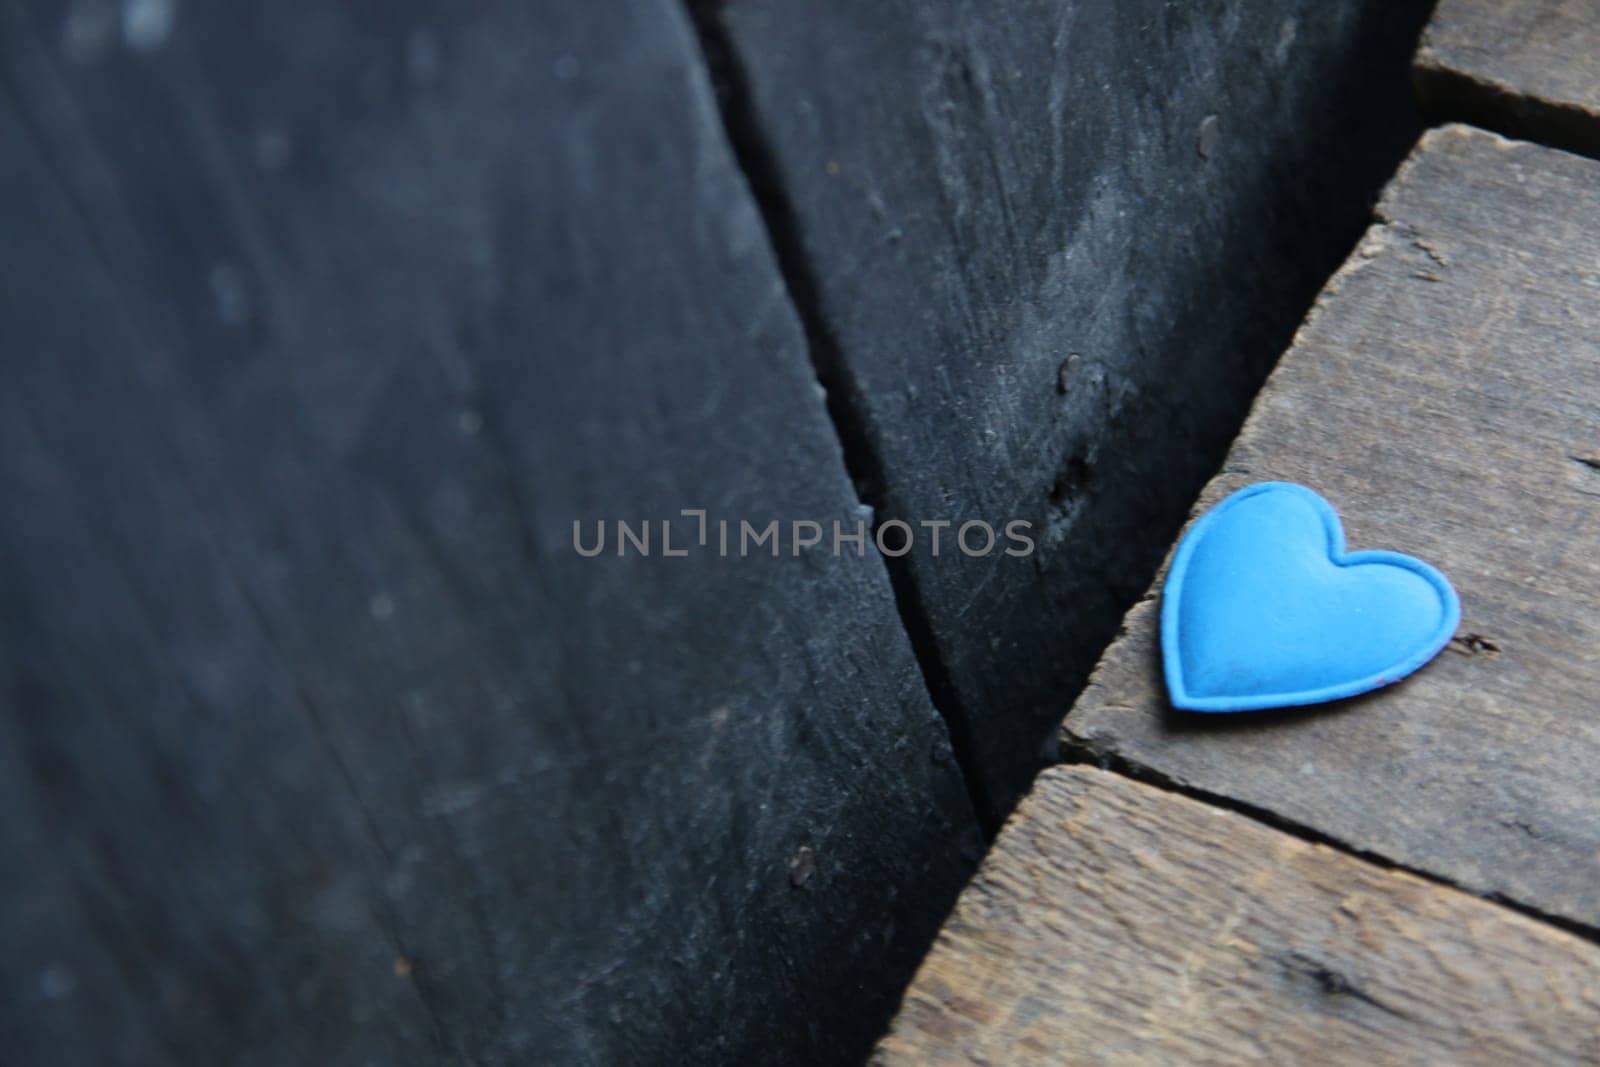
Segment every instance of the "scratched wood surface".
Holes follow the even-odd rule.
[[[664,558],[659,522],[700,506],[715,518],[856,520],[858,502],[759,213],[725,137],[692,27],[677,0],[612,3],[135,3],[0,2],[0,1049],[0,1064],[60,1067],[655,1063],[853,1062],[869,1050],[982,847],[964,787],[875,554]],[[574,522],[651,521],[656,552],[581,558],[572,546]]]
[[[1475,897],[1311,843],[1249,819],[1097,769],[1079,765],[1046,771],[1004,832],[921,969],[875,1059],[881,1064],[1174,1063],[1593,1063],[1600,1057],[1600,948],[1572,935]]]
[[[1447,652],[1407,682],[1368,696],[1316,709],[1218,717],[1175,713],[1166,700],[1156,648],[1159,585],[1134,609],[1063,728],[1066,745],[1090,756],[1142,766],[1183,785],[1233,799],[1392,861],[1587,927],[1600,926],[1600,653],[1600,214],[1600,163],[1462,127],[1429,132],[1384,195],[1376,224],[1328,287],[1258,401],[1223,470],[1200,497],[1203,508],[1247,483],[1276,478],[1320,490],[1343,515],[1351,548],[1392,547],[1435,562],[1454,581],[1463,602],[1462,628]]]
[[[934,550],[927,536],[892,566],[938,665],[933,681],[984,816],[1002,820],[1042,764],[1040,752],[1154,567],[1318,289],[1365,227],[1371,201],[1422,128],[1408,105],[1407,65],[1429,0],[1243,0],[1223,5],[1141,0],[813,0],[798,18],[793,0],[694,0],[730,74],[734,134],[762,164],[755,185],[778,222],[773,231],[791,293],[816,338],[813,349],[865,494],[879,521],[1007,517],[1031,521],[1038,540],[1031,556],[978,559]]]
[[[1466,120],[1510,135],[1600,156],[1600,19],[1600,5],[1594,0],[1441,0],[1424,33],[1414,66],[1419,97],[1425,109],[1437,118]]]

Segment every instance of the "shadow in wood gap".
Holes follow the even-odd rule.
[[[720,0],[684,0],[713,81],[719,112],[738,164],[750,186],[791,300],[799,315],[817,378],[824,390],[827,410],[840,443],[845,465],[861,503],[871,510],[869,524],[874,535],[883,521],[897,517],[887,513],[887,479],[869,434],[864,404],[846,368],[837,337],[828,327],[814,270],[806,254],[778,166],[754,112],[748,80],[720,18]],[[887,571],[897,610],[930,698],[949,735],[953,755],[986,840],[993,840],[1001,822],[976,766],[971,719],[960,702],[938,649],[906,556],[881,555]]]
[[[1103,750],[1091,743],[1063,739],[1060,750],[1062,765],[1084,764],[1115,773],[1146,785],[1244,816],[1288,835],[1341,852],[1382,868],[1403,873],[1504,907],[1534,920],[1556,927],[1592,943],[1600,944],[1600,928],[1548,913],[1497,893],[1480,893],[1435,873],[1397,862],[1383,855],[1362,849],[1303,824],[1254,805],[1188,785],[1116,753]]]

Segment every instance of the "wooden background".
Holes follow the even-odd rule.
[[[1343,514],[1342,544],[1405,548],[1441,566],[1462,598],[1462,625],[1440,656],[1398,684],[1326,706],[1199,716],[1172,708],[1160,674],[1161,573],[1132,608],[1060,730],[1063,763],[1039,776],[958,901],[873,1059],[884,1064],[975,1063],[1600,1063],[1600,812],[1592,785],[1600,753],[1594,648],[1600,624],[1595,430],[1600,398],[1600,157],[1600,30],[1583,0],[1442,0],[1413,60],[1417,92],[1439,127],[1426,131],[1383,192],[1367,233],[1328,282],[1260,394],[1219,472],[1199,494],[1191,519],[1251,482],[1286,480],[1317,487]]]
[[[914,981],[877,1058],[886,1063],[1595,1063],[1600,1054],[1600,817],[1592,771],[1600,755],[1594,648],[1600,620],[1594,433],[1599,416],[1600,162],[1455,123],[1427,132],[1384,193],[1368,233],[1327,287],[1257,400],[1221,471],[1201,493],[1197,514],[1250,482],[1287,480],[1316,487],[1341,509],[1350,546],[1402,546],[1441,566],[1462,598],[1461,628],[1444,653],[1399,684],[1324,706],[1232,715],[1189,714],[1171,707],[1161,675],[1158,635],[1161,578],[1131,611],[1061,730],[1069,765],[1042,774],[967,888]]]
[[[0,846],[0,1056],[19,1063],[849,1062],[866,1052],[996,823],[1047,753],[1041,750],[1321,281],[1362,228],[1371,196],[1416,133],[1404,76],[1421,4],[1021,2],[626,3],[208,3],[0,0],[0,354]],[[742,518],[1030,519],[1040,547],[1030,560],[943,558],[579,559],[570,546],[572,520],[663,518],[687,506]]]

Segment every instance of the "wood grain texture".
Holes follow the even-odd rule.
[[[1466,120],[1506,134],[1592,155],[1600,155],[1600,5],[1591,0],[1441,0],[1424,32],[1414,66],[1419,98],[1425,110],[1436,120]]]
[[[1065,743],[1138,764],[1185,785],[1244,802],[1401,864],[1589,926],[1600,926],[1600,700],[1600,255],[1600,163],[1461,127],[1428,133],[1381,200],[1377,223],[1328,288],[1261,395],[1222,472],[1202,494],[1197,511],[1250,482],[1282,478],[1312,486],[1341,511],[1351,548],[1392,547],[1437,563],[1462,595],[1460,636],[1436,661],[1399,686],[1322,708],[1230,716],[1181,715],[1170,708],[1159,672],[1155,591],[1134,608],[1063,729]]]
[[[1037,551],[1026,557],[935,552],[926,532],[902,565],[947,682],[939,692],[992,819],[1000,820],[1053,750],[1053,732],[1235,434],[1252,398],[1320,287],[1364,229],[1372,200],[1422,128],[1409,103],[1408,64],[1427,0],[1168,2],[1164,0],[816,0],[801,19],[787,0],[696,0],[724,30],[776,205],[777,239],[805,269],[788,271],[801,311],[811,316],[833,405],[854,413],[879,519],[1031,521]]]
[[[1251,819],[1079,765],[1045,772],[995,845],[924,963],[875,1059],[882,1064],[1429,1064],[1596,1063],[1600,1055],[1600,948],[1496,905],[1274,830]]]
[[[660,554],[577,556],[573,520],[663,521],[692,506],[725,516],[854,522],[858,505],[760,218],[725,138],[689,21],[674,0],[589,4],[294,1],[110,5],[0,0],[0,192],[6,269],[0,308],[0,1059],[9,1064],[603,1064],[661,1062],[855,1061],[871,1047],[982,845],[876,555],[662,558]]]

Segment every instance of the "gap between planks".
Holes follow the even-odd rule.
[[[1158,790],[1238,814],[1269,828],[1312,844],[1321,845],[1382,869],[1404,873],[1446,889],[1453,890],[1571,934],[1600,947],[1600,928],[1552,914],[1500,894],[1485,894],[1433,872],[1403,863],[1377,852],[1362,848],[1306,825],[1250,803],[1180,782],[1158,770],[1118,754],[1100,750],[1090,742],[1061,740],[1055,767],[1091,766]]]

